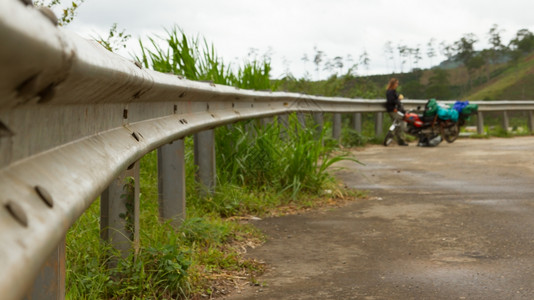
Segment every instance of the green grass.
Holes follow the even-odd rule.
[[[497,125],[495,126],[484,126],[484,134],[475,134],[468,136],[471,138],[488,138],[493,137],[508,138],[520,136],[529,136],[534,134],[530,132],[527,127],[512,127],[512,131],[505,131],[501,125]]]
[[[528,116],[526,111],[508,111],[509,125],[509,131],[505,131],[503,128],[503,116],[502,112],[484,112],[484,134],[480,135],[478,134],[470,135],[471,138],[505,137],[522,136],[527,136],[533,134],[529,132],[528,123]],[[467,121],[466,126],[477,126],[477,117],[472,117]]]
[[[140,221],[141,247],[136,258],[133,253],[126,259],[119,258],[119,254],[108,245],[101,241],[99,235],[99,201],[97,200],[69,231],[67,237],[67,298],[74,299],[131,298],[136,299],[186,298],[199,293],[205,293],[210,287],[210,280],[205,280],[207,276],[232,270],[238,270],[243,273],[252,274],[262,269],[261,265],[251,260],[242,259],[239,249],[230,245],[245,240],[261,241],[263,237],[258,231],[249,225],[222,218],[220,214],[213,213],[209,207],[198,206],[199,201],[189,201],[187,208],[188,217],[178,231],[174,230],[169,223],[161,223],[158,217],[157,184],[157,157],[153,151],[141,160],[141,201],[142,205]],[[107,268],[107,262],[112,259],[119,261],[118,266],[114,268]],[[188,200],[192,200],[197,195],[191,195]]]
[[[360,133],[354,130],[350,120],[351,116],[349,115],[343,116],[341,142],[344,147],[361,147],[370,144],[382,144],[386,134],[392,122],[388,114],[383,112],[382,127],[382,131],[377,137],[375,134],[375,121],[376,115],[373,113],[362,113],[362,130]],[[411,139],[409,135],[405,135],[407,139]]]
[[[68,299],[130,298],[185,298],[200,294],[216,293],[217,275],[223,274],[230,277],[240,274],[253,280],[256,274],[262,271],[263,266],[253,260],[243,258],[237,245],[251,240],[259,243],[264,238],[254,227],[239,221],[239,216],[264,216],[272,213],[277,207],[291,205],[295,208],[313,207],[322,203],[318,200],[324,189],[336,189],[335,182],[326,170],[331,164],[348,157],[337,155],[327,156],[334,148],[319,147],[313,130],[297,129],[293,135],[288,131],[287,140],[280,138],[280,127],[275,125],[256,129],[256,134],[251,137],[247,131],[221,130],[220,137],[226,139],[228,134],[233,135],[236,141],[242,140],[248,150],[240,150],[242,145],[236,143],[231,162],[220,161],[218,186],[214,195],[210,197],[200,197],[195,184],[188,186],[187,209],[187,218],[177,232],[167,223],[161,223],[158,217],[157,184],[157,156],[155,150],[141,159],[141,246],[137,258],[132,254],[124,260],[99,238],[99,201],[95,202],[76,224],[72,227],[67,236],[67,283]],[[192,144],[189,138],[186,142],[187,178],[194,178],[195,169],[192,163]],[[264,157],[266,165],[258,164],[254,171],[236,168],[233,163],[248,166],[259,157]],[[105,264],[111,259],[119,260],[119,265],[113,269],[108,269]],[[277,147],[264,147],[265,140],[273,142]],[[233,150],[219,151],[219,157]],[[236,125],[244,128],[246,124]]]

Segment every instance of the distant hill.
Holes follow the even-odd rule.
[[[278,90],[282,90],[317,95],[373,99],[385,97],[385,89],[390,77],[397,77],[400,81],[399,91],[408,99],[426,99],[435,98],[439,100],[534,100],[534,52],[521,58],[515,63],[506,58],[502,59],[495,64],[488,64],[469,74],[468,70],[462,64],[451,61],[443,62],[438,66],[431,69],[416,69],[411,72],[404,73],[364,76],[332,76],[326,80],[316,81],[309,81],[304,79],[286,78],[277,81]]]
[[[443,61],[437,66],[435,67],[442,69],[448,70],[457,68],[462,67],[462,63],[461,62],[456,55],[452,57]],[[493,63],[498,65],[507,63],[511,61],[511,56],[505,52],[504,53],[500,53],[496,55],[498,56],[494,58]],[[482,53],[479,51],[475,51],[475,54],[480,53]]]
[[[508,67],[500,74],[486,83],[480,85],[474,88],[467,93],[465,99],[476,100],[534,100],[534,54],[532,54],[527,57],[519,61],[517,65],[513,65]]]
[[[458,68],[462,66],[461,62],[457,60],[453,59],[449,59],[444,61],[443,61],[436,67],[438,68],[447,70],[452,69]]]

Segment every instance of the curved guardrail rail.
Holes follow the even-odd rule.
[[[89,206],[121,173],[147,153],[182,137],[241,120],[279,115],[295,112],[340,113],[383,112],[384,100],[370,100],[320,97],[290,93],[241,90],[231,87],[191,81],[175,76],[142,69],[136,63],[109,52],[93,41],[83,39],[56,26],[31,6],[26,6],[23,1],[7,0],[0,2],[0,151],[0,290],[3,299],[19,299],[27,294],[42,265],[61,242],[68,229]],[[480,103],[480,111],[534,110],[534,102],[525,101]],[[426,101],[406,101],[407,105],[421,105]]]

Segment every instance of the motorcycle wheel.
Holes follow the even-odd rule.
[[[454,123],[453,125],[441,128],[441,134],[443,138],[444,139],[449,143],[451,143],[455,141],[458,138],[459,134],[459,128],[458,123]]]
[[[387,147],[389,145],[390,145],[393,140],[394,136],[393,132],[392,131],[388,131],[388,132],[384,140],[383,145]]]

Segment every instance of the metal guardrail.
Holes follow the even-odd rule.
[[[334,113],[334,134],[340,129],[340,113],[384,112],[384,100],[371,100],[319,97],[292,93],[241,90],[231,87],[191,81],[179,77],[140,68],[138,64],[109,52],[93,41],[83,39],[72,33],[57,27],[32,6],[26,6],[21,0],[0,1],[0,154],[0,291],[3,299],[19,299],[32,293],[31,287],[45,262],[50,260],[51,252],[61,266],[62,255],[61,244],[68,229],[100,194],[112,203],[117,197],[113,184],[129,169],[135,173],[137,161],[148,152],[159,148],[162,165],[175,164],[179,170],[180,158],[171,155],[184,148],[179,139],[195,133],[195,142],[202,146],[198,149],[213,149],[213,128],[241,120],[274,116],[297,112],[317,113],[315,119],[321,123],[323,112]],[[170,213],[163,210],[162,217],[173,218],[183,213],[183,175],[161,167],[163,172],[177,180],[173,184],[163,182],[159,189],[163,195],[162,205],[169,205]],[[478,102],[482,111],[528,110],[532,116],[534,102],[524,101]],[[201,178],[208,186],[215,169],[209,151],[200,163]],[[115,209],[110,204],[103,216],[109,227],[116,225],[112,215]],[[406,100],[407,105],[423,105],[425,101]],[[180,197],[172,205],[165,197]],[[61,267],[53,264],[52,268],[61,273]],[[63,287],[58,282],[59,296]]]

